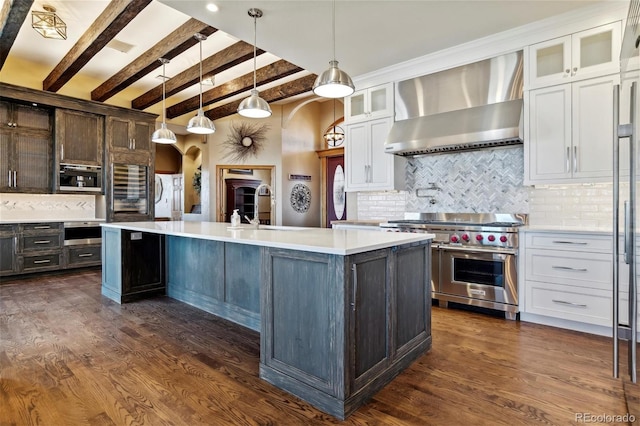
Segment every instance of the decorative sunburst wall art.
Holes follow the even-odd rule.
[[[244,163],[250,157],[256,157],[263,148],[263,145],[266,140],[266,134],[270,127],[265,124],[250,123],[242,121],[238,123],[232,122],[230,128],[230,132],[227,138],[223,143],[224,157],[233,163]]]

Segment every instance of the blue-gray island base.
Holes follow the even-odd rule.
[[[160,226],[120,223],[103,225],[103,295],[120,303],[164,291],[171,297],[260,332],[260,377],[340,419],[344,419],[431,347],[430,239],[402,237],[392,241],[382,236],[384,247],[368,245],[367,241],[386,234],[373,231],[320,229],[295,231],[246,230],[243,236],[233,235],[225,229],[218,235],[179,232]],[[334,246],[310,250],[301,243],[298,251],[289,240],[314,238],[314,232],[321,239],[333,240]],[[361,249],[336,248],[335,241],[361,240]]]

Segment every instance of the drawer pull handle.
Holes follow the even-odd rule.
[[[556,244],[562,244],[581,245],[586,245],[589,243],[585,242],[566,241],[560,240],[554,240],[553,243]]]
[[[44,225],[40,226],[34,226],[34,229],[51,229],[51,226],[49,225]]]
[[[34,241],[34,244],[48,244],[52,242],[49,240],[36,240],[38,241]]]
[[[563,270],[573,271],[578,272],[586,272],[588,271],[587,268],[575,268],[563,266],[552,266],[552,269]]]
[[[45,259],[47,260],[34,260],[33,263],[36,264],[44,264],[49,263],[52,261],[49,259]]]
[[[585,304],[580,304],[566,301],[560,300],[552,300],[552,302],[563,305],[577,307],[581,308],[585,308],[588,306]]]
[[[94,255],[91,253],[87,253],[83,254],[79,254],[78,257],[91,257]]]

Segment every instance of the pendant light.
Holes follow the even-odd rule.
[[[259,96],[259,92],[256,88],[257,81],[256,74],[256,66],[257,22],[257,18],[263,17],[263,13],[260,9],[254,8],[248,9],[248,15],[254,19],[254,82],[250,97],[244,99],[240,104],[237,111],[241,116],[249,118],[265,118],[271,116],[272,112],[267,102]]]
[[[340,146],[343,142],[345,137],[345,133],[341,127],[336,125],[336,115],[335,111],[336,101],[334,97],[333,102],[333,125],[323,136],[328,146],[333,147]]]
[[[152,142],[156,143],[167,144],[172,144],[177,142],[176,135],[171,130],[167,128],[166,124],[165,93],[165,85],[166,77],[165,68],[166,64],[170,62],[167,58],[160,58],[159,60],[162,64],[162,80],[163,78],[162,87],[163,91],[162,100],[162,121],[161,128],[154,131],[151,138]]]
[[[187,131],[198,134],[210,134],[215,132],[215,127],[213,123],[209,118],[205,116],[202,107],[202,41],[207,39],[207,37],[197,32],[194,36],[199,42],[200,54],[199,90],[200,94],[199,109],[196,116],[190,119],[187,126]]]
[[[329,61],[330,67],[320,75],[317,78],[313,86],[313,92],[319,96],[329,98],[340,98],[351,95],[355,89],[353,82],[347,73],[338,68],[338,61],[336,60],[335,47],[335,0],[333,0],[333,60]]]

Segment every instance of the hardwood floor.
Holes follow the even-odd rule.
[[[343,423],[259,379],[259,334],[165,297],[120,305],[101,297],[99,270],[11,281],[0,284],[0,425],[311,425],[332,424],[365,425],[486,425],[547,424],[561,425],[581,423],[577,413],[614,416],[627,414],[622,382],[611,378],[610,339],[458,310],[433,308],[433,348]]]

